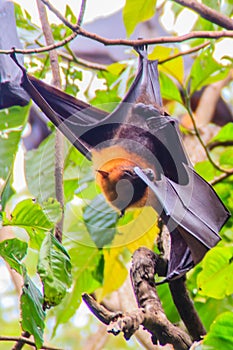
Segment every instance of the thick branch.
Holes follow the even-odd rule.
[[[186,350],[190,347],[192,342],[187,333],[175,326],[167,319],[156,291],[154,276],[159,257],[146,248],[140,248],[134,253],[131,271],[131,278],[139,308],[130,312],[112,312],[108,310],[102,305],[98,304],[92,297],[86,294],[83,295],[83,299],[94,314],[100,321],[108,325],[108,332],[112,333],[116,335],[123,331],[125,339],[129,339],[141,325],[151,333],[152,337],[152,341],[155,345],[158,340],[161,345],[168,344],[172,344],[176,350]]]
[[[173,344],[175,349],[188,349],[191,345],[191,341],[188,335],[183,331],[174,325],[167,319],[156,291],[154,276],[156,272],[156,265],[158,261],[158,256],[146,248],[140,248],[134,253],[133,258],[131,272],[131,278],[137,300],[139,307],[143,309],[145,314],[144,317],[143,325],[152,335],[152,340],[155,344],[158,339],[161,344]]]
[[[206,331],[195,309],[192,301],[189,296],[188,292],[185,285],[185,279],[182,277],[178,279],[170,282],[169,286],[173,299],[175,305],[185,325],[193,339],[194,340],[200,340],[202,336],[206,334]]]
[[[218,11],[214,10],[207,6],[194,0],[172,0],[175,2],[181,5],[189,8],[196,12],[202,17],[213,23],[214,23],[224,28],[231,30],[233,29],[233,20],[225,15],[218,12]]]

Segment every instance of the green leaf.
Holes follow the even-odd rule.
[[[40,145],[37,149],[27,152],[25,159],[25,168],[26,178],[29,190],[34,197],[41,203],[45,201],[50,197],[55,198],[55,179],[53,175],[55,163],[55,137],[54,133],[50,136],[43,142]]]
[[[25,268],[23,268],[24,284],[22,291],[21,300],[21,315],[22,319],[21,324],[23,330],[28,332],[33,335],[36,345],[37,349],[41,348],[43,344],[43,334],[45,325],[44,323],[45,317],[45,313],[43,310],[43,296],[39,290],[34,284],[30,278],[27,274]]]
[[[232,274],[233,276],[233,247],[215,247],[208,252],[205,257],[202,263],[203,270],[199,274],[197,280],[198,287],[201,294],[214,298],[219,299],[224,298],[224,297],[233,293]]]
[[[98,268],[100,260],[102,259],[102,252],[95,247],[91,247],[74,242],[72,243],[76,246],[69,250],[73,267],[72,272],[74,282],[71,291],[68,292],[62,302],[58,307],[58,311],[56,314],[57,318],[55,328],[53,333],[55,333],[57,328],[59,324],[68,322],[70,318],[74,315],[77,309],[81,303],[81,297],[83,292],[92,293],[100,284],[95,277],[96,273],[96,269]]]
[[[0,111],[0,178],[6,179],[12,166],[13,160],[14,162],[15,157],[21,137],[22,131],[26,121],[29,109],[29,105],[25,107],[13,107],[6,109]]]
[[[200,175],[207,181],[211,181],[213,178],[218,176],[219,174],[220,176],[220,171],[217,170],[210,162],[206,160],[195,164],[195,169],[199,175]]]
[[[231,312],[225,312],[218,316],[213,323],[210,328],[210,332],[204,337],[204,341],[203,342],[206,347],[206,349],[214,350],[227,349],[232,349],[233,347],[233,338],[232,334],[233,324],[233,313]]]
[[[48,233],[45,238],[41,246],[39,255],[38,268],[38,272],[40,276],[43,283],[44,293],[44,298],[46,303],[50,306],[54,306],[59,304],[65,296],[67,290],[70,286],[72,281],[71,274],[71,267],[70,258],[64,247],[57,241],[53,234]]]
[[[183,103],[178,87],[175,84],[167,75],[161,72],[160,73],[160,80],[161,94],[163,98],[174,101],[174,100],[180,103]]]
[[[53,198],[49,198],[46,202],[43,203],[42,208],[44,213],[48,218],[50,222],[55,224],[61,220],[62,213],[62,209],[60,204],[57,200]]]
[[[218,0],[202,0],[202,3],[211,8],[217,11],[220,11],[220,1]]]
[[[233,147],[231,147],[233,146],[229,147],[221,153],[219,161],[220,165],[226,168],[229,167],[227,168],[232,168],[233,166]]]
[[[3,226],[14,226],[21,227],[25,229],[29,235],[31,240],[31,244],[37,248],[40,247],[41,243],[44,238],[44,232],[50,230],[54,227],[54,223],[50,221],[50,219],[43,210],[40,204],[36,203],[33,199],[27,199],[18,203],[11,214],[11,218],[9,219],[4,216],[3,219]]]
[[[15,192],[11,185],[12,181],[12,171],[10,170],[5,182],[5,183],[2,189],[1,188],[0,201],[1,205],[1,209],[4,210],[6,205],[8,201]]]
[[[229,123],[227,124],[221,128],[217,135],[213,138],[212,139],[210,143],[218,141],[218,142],[222,142],[231,141],[233,140],[233,123]]]
[[[188,84],[190,81],[190,93],[191,95],[196,91],[201,89],[202,87],[220,80],[222,80],[228,75],[229,71],[229,67],[223,66],[216,61],[213,57],[213,47],[203,50],[203,51],[195,60],[192,66],[189,78],[188,79]]]
[[[150,19],[155,14],[156,4],[156,0],[147,0],[143,1],[139,0],[126,0],[126,3],[123,9],[123,19],[125,26],[127,34],[127,36],[130,36],[133,32],[135,28],[139,23]]]
[[[26,256],[28,244],[16,238],[13,239],[8,239],[1,242],[0,243],[0,254],[8,264],[9,264],[11,268],[15,269],[18,273],[21,273],[21,265],[20,261]]]
[[[93,241],[94,241],[97,247],[102,247],[106,245],[111,243],[116,233],[116,224],[118,219],[118,215],[108,204],[105,200],[102,194],[96,196],[94,200],[87,206],[86,206],[84,210],[83,217],[84,221]]]

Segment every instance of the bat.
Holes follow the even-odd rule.
[[[21,76],[22,75],[20,70],[13,62],[8,55],[2,55],[1,53],[0,58],[0,109],[7,108],[12,106],[17,105],[23,106],[29,103],[29,97],[25,90],[20,86]],[[12,2],[0,0],[0,31],[1,35],[0,40],[0,49],[11,49],[13,46],[21,48],[21,44],[18,38],[15,21],[14,10],[14,5]],[[22,65],[23,59],[21,56],[20,61]]]
[[[145,48],[139,46],[135,48],[139,55],[139,62],[138,71],[130,88],[125,97],[112,113],[108,114],[101,110],[91,106],[27,74],[26,70],[18,63],[14,55],[12,57],[23,72],[21,85],[33,100],[53,123],[87,159],[92,160],[96,175],[96,180],[108,202],[123,215],[128,208],[137,207],[152,206],[167,226],[170,233],[170,257],[168,261],[167,273],[163,282],[181,277],[195,265],[202,260],[207,251],[216,245],[220,239],[219,231],[228,219],[230,214],[213,189],[206,181],[195,172],[187,156],[183,147],[177,121],[166,113],[163,108],[160,92],[159,79],[156,60],[148,60]]]

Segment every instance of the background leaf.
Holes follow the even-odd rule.
[[[123,9],[123,17],[124,23],[126,28],[127,36],[130,36],[133,32],[136,26],[141,22],[145,21],[149,19],[154,15],[155,11],[156,4],[156,0],[147,0],[143,1],[139,0],[126,0],[126,3]]]
[[[37,269],[43,283],[44,293],[44,299],[46,303],[50,306],[54,306],[59,304],[64,297],[66,293],[68,287],[70,287],[72,281],[71,274],[71,265],[70,258],[68,254],[64,248],[56,239],[52,233],[48,233],[45,238],[41,246],[39,257],[38,265]]]
[[[197,283],[201,294],[218,299],[224,298],[224,297],[233,293],[232,274],[233,276],[233,247],[215,247],[208,252],[205,257],[202,264],[203,269],[199,274],[197,279]]]
[[[21,301],[21,312],[22,320],[21,322],[23,330],[28,332],[33,335],[37,348],[40,349],[43,343],[43,334],[45,325],[44,323],[45,317],[45,313],[43,310],[43,296],[39,290],[34,284],[30,278],[27,274],[25,268],[23,270],[24,280],[24,284],[20,301]]]
[[[13,107],[6,109],[0,111],[0,178],[6,179],[11,168],[16,154],[21,137],[24,125],[25,125],[29,110],[29,106],[24,107]]]
[[[210,328],[210,332],[204,337],[204,349],[218,350],[221,349],[232,349],[233,347],[233,338],[232,334],[233,320],[233,313],[231,312],[225,312],[218,316],[215,321]]]
[[[8,239],[1,242],[0,243],[0,254],[4,259],[10,266],[10,267],[14,269],[19,273],[21,273],[21,263],[20,261],[26,256],[27,252],[27,247],[28,247],[27,243],[15,238],[11,239]]]

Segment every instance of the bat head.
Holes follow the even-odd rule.
[[[97,175],[96,178],[98,184],[100,185],[101,189],[107,200],[111,205],[119,210],[123,213],[127,208],[132,207],[142,207],[146,205],[148,194],[148,187],[139,177],[134,171],[135,163],[126,159],[118,158],[119,159],[114,159],[105,164],[101,168],[96,170]],[[153,177],[152,170],[148,169],[148,173]]]

